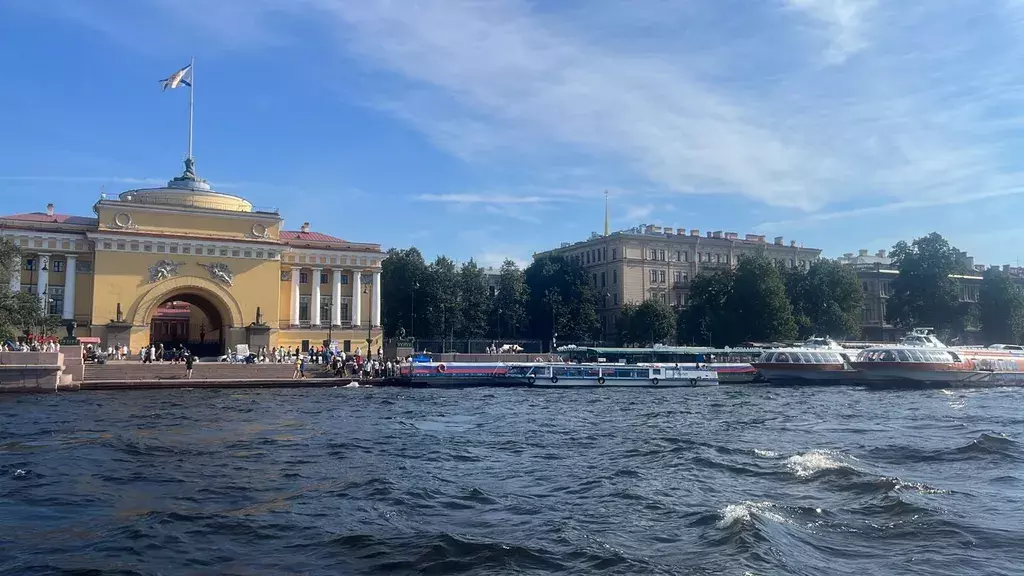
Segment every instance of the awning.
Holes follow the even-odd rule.
[[[83,344],[100,344],[100,337],[81,337],[77,339]]]

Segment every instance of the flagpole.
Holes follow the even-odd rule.
[[[190,79],[189,86],[190,90],[189,111],[189,128],[188,151],[188,158],[192,158],[193,146],[193,126],[194,104],[194,57],[191,57],[189,72]]]

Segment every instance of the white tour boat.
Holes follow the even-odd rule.
[[[692,387],[715,386],[719,384],[717,371],[710,369],[699,369],[692,366],[649,366],[605,364],[530,363],[532,364],[509,364],[507,377],[516,379],[530,386],[543,387]]]
[[[851,352],[827,336],[823,338],[814,336],[806,340],[802,346],[769,350],[765,351],[753,365],[765,379],[774,384],[786,385],[851,384],[856,371],[850,368]]]

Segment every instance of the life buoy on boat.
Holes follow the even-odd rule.
[[[697,380],[695,379],[690,379],[689,383],[690,383],[691,386],[697,386]]]
[[[534,385],[536,381],[536,380],[535,376],[531,375],[527,377],[527,383],[530,385]]]
[[[534,361],[534,362],[539,363],[545,362],[544,361],[542,357],[536,357]]]
[[[598,384],[603,385],[605,384],[605,379],[603,376],[599,376],[597,380]]]
[[[438,373],[442,374],[446,373],[446,367],[444,363],[438,365],[436,369]]]
[[[556,376],[552,376],[551,378],[551,382],[553,383],[557,383],[558,381],[558,377]]]
[[[656,386],[659,384],[659,379],[655,377],[651,380],[653,385]]]

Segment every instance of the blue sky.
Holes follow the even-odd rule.
[[[863,247],[873,251],[936,230],[985,263],[1014,263],[1024,255],[1024,146],[1024,91],[1024,0],[927,0],[624,0],[536,2],[517,0],[16,0],[0,4],[4,89],[0,91],[0,193],[5,213],[36,211],[52,200],[59,212],[87,215],[99,193],[160,184],[180,172],[187,142],[187,90],[161,92],[158,81],[196,56],[196,170],[222,191],[239,194],[259,205],[278,206],[292,230],[308,219],[314,229],[357,241],[372,241],[494,265],[507,257],[526,263],[533,252],[581,239],[603,227],[603,190],[610,190],[613,229],[645,224],[785,236],[834,256]]]

